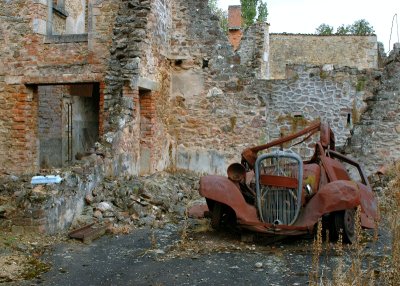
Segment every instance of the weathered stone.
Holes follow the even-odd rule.
[[[107,202],[102,202],[97,205],[97,209],[101,211],[102,212],[106,212],[112,210],[112,204]]]
[[[93,214],[94,217],[100,220],[103,218],[103,215],[101,211],[100,210],[96,210]]]

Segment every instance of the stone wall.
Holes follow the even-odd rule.
[[[265,23],[256,23],[245,30],[239,49],[237,52],[240,57],[240,63],[246,67],[251,74],[253,78],[266,79],[270,79],[269,62],[269,24]]]
[[[285,135],[298,131],[317,120],[329,123],[335,134],[336,144],[339,148],[344,146],[351,133],[353,125],[359,121],[360,114],[365,111],[366,107],[365,101],[372,96],[372,89],[371,85],[374,80],[374,72],[368,71],[359,71],[353,67],[335,68],[330,65],[321,66],[303,65],[292,65],[287,67],[288,80],[258,80],[247,88],[247,92],[257,94],[264,99],[266,107],[265,141],[273,140]],[[310,155],[313,149],[301,150],[303,155]]]
[[[38,130],[39,150],[39,163],[41,167],[47,169],[51,166],[58,168],[63,166],[62,150],[63,122],[61,114],[62,114],[62,98],[66,91],[65,86],[38,86]]]
[[[88,7],[89,15],[87,38],[68,35],[52,35],[31,32],[30,19],[14,17],[16,21],[21,21],[26,37],[20,37],[21,31],[11,29],[17,36],[2,46],[6,52],[2,57],[7,65],[2,70],[0,79],[4,82],[1,86],[5,93],[4,107],[8,106],[11,100],[25,101],[25,97],[16,95],[17,90],[29,90],[32,95],[27,103],[18,105],[25,113],[16,119],[23,122],[32,117],[32,125],[19,124],[16,130],[30,130],[33,136],[20,135],[23,139],[28,138],[32,141],[20,146],[21,152],[35,152],[31,158],[20,156],[15,147],[6,145],[1,151],[5,156],[1,158],[1,167],[12,173],[33,173],[38,171],[38,124],[37,120],[38,88],[42,93],[45,86],[54,91],[60,86],[81,83],[96,83],[100,88],[100,100],[99,131],[102,136],[100,144],[96,144],[92,155],[85,156],[77,166],[71,166],[72,174],[61,174],[66,181],[75,176],[77,182],[61,186],[57,195],[42,198],[43,209],[37,205],[27,208],[20,221],[16,220],[14,224],[34,228],[40,231],[53,232],[68,227],[75,216],[81,212],[86,192],[90,192],[104,176],[129,176],[162,170],[168,167],[171,155],[174,151],[170,143],[170,137],[166,132],[166,108],[164,103],[169,92],[169,61],[168,57],[170,36],[163,32],[171,30],[171,1],[106,1],[90,2]],[[15,131],[9,131],[9,115],[1,113],[1,123],[7,136],[15,136]],[[25,5],[26,11],[20,11],[23,17],[27,17],[31,3],[27,1],[19,1],[21,5]],[[7,11],[18,12],[18,8],[2,2],[0,7]],[[42,108],[53,106],[52,102],[60,100],[55,97],[43,102]],[[29,54],[32,58],[17,57],[14,50]],[[44,13],[32,15],[45,22],[47,18]],[[46,0],[34,4],[41,5],[41,10],[46,11]],[[23,46],[27,39],[34,38],[34,44]],[[63,192],[74,187],[73,195]],[[11,139],[6,137],[4,143],[13,144]],[[14,74],[5,69],[15,67]],[[10,154],[21,157],[17,162]],[[48,193],[38,189],[39,195]],[[4,20],[10,21],[14,19],[5,16]],[[24,164],[29,164],[30,168],[26,168]]]
[[[394,49],[386,60],[384,69],[381,78],[378,73],[375,77],[381,81],[381,85],[375,89],[374,95],[367,100],[367,109],[361,116],[360,120],[354,127],[354,133],[346,147],[346,152],[357,158],[365,167],[368,174],[372,174],[376,172],[383,166],[391,165],[396,161],[400,159],[400,80],[400,46],[398,43],[396,48]]]
[[[269,60],[270,70],[270,79],[281,79],[285,78],[285,66],[288,64],[311,64],[315,65],[332,64],[336,66],[343,66],[356,67],[360,69],[374,68],[378,68],[378,55],[377,40],[376,36],[327,36],[296,34],[270,34]]]
[[[107,73],[104,108],[104,112],[106,116],[104,139],[110,147],[110,158],[106,158],[112,166],[108,173],[115,175],[131,175],[149,173],[166,168],[169,164],[169,157],[164,155],[169,153],[170,140],[165,128],[165,104],[169,86],[169,66],[168,58],[171,21],[171,1],[122,1],[120,11],[113,33],[113,43],[111,50],[110,68]]]
[[[266,126],[274,126],[274,120],[293,113],[295,106],[310,108],[304,113],[313,118],[337,113],[334,107],[322,114],[316,114],[315,110],[324,109],[326,105],[307,107],[302,103],[286,106],[284,96],[291,97],[309,95],[306,99],[336,95],[341,98],[340,113],[334,124],[341,143],[349,130],[343,127],[351,110],[361,110],[363,105],[358,92],[354,92],[355,83],[347,83],[347,76],[329,81],[330,71],[322,71],[312,79],[301,71],[295,76],[288,74],[291,81],[277,82],[258,81],[276,73],[285,74],[276,63],[303,62],[335,61],[340,66],[339,58],[349,65],[372,67],[376,62],[376,37],[328,37],[297,35],[273,35],[268,39],[267,24],[258,24],[246,30],[239,50],[234,52],[226,36],[220,28],[217,17],[212,15],[206,0],[198,1],[169,0],[135,1],[116,1],[89,1],[87,9],[87,37],[45,35],[39,27],[46,26],[47,1],[1,2],[2,27],[14,27],[9,29],[2,28],[2,60],[5,64],[0,71],[0,89],[5,90],[2,105],[0,130],[4,135],[0,143],[1,165],[12,171],[29,173],[38,171],[37,114],[37,86],[59,84],[98,83],[100,87],[99,120],[99,131],[101,142],[106,151],[105,171],[108,176],[133,175],[161,170],[170,166],[222,173],[226,164],[239,159],[240,152],[247,146],[262,143],[266,140]],[[77,15],[83,11],[82,0],[73,0],[64,7]],[[270,112],[269,106],[280,106],[280,101],[284,107],[274,109],[275,113]],[[270,103],[267,96],[272,96],[275,101]],[[361,51],[365,51],[365,56],[359,57]],[[283,52],[277,55],[278,46]],[[314,92],[306,91],[310,87]]]
[[[263,130],[259,127],[264,117],[264,110],[263,105],[254,94],[242,94],[243,90],[253,76],[252,66],[241,65],[240,56],[234,52],[226,36],[220,28],[216,17],[212,15],[206,1],[196,1],[175,1],[174,12],[174,29],[171,42],[171,57],[173,64],[171,87],[170,110],[168,121],[169,133],[176,139],[175,167],[203,172],[225,174],[227,164],[240,160],[240,153],[244,147],[254,143],[262,136]]]

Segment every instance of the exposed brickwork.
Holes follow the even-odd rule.
[[[237,50],[240,44],[243,34],[241,30],[229,30],[228,34],[229,38],[229,41],[233,47],[234,50]]]
[[[241,27],[242,21],[241,10],[241,6],[239,5],[232,5],[228,7],[228,29],[240,29]]]
[[[375,98],[372,93],[380,79],[380,73],[373,70],[377,63],[376,37],[324,37],[308,35],[269,35],[267,24],[257,24],[248,28],[243,36],[239,49],[234,51],[227,37],[219,27],[218,18],[212,15],[207,0],[121,0],[88,1],[84,34],[46,35],[49,20],[47,1],[0,1],[0,95],[0,172],[33,174],[40,170],[39,142],[42,135],[52,136],[57,130],[60,118],[49,116],[51,110],[58,111],[59,94],[41,102],[40,97],[44,89],[68,88],[72,84],[93,84],[99,87],[99,106],[98,125],[100,137],[81,164],[71,167],[72,172],[64,173],[65,184],[56,185],[57,196],[43,197],[44,205],[27,204],[28,212],[21,214],[15,222],[16,226],[26,226],[50,232],[69,227],[74,215],[81,212],[87,190],[92,190],[105,177],[147,174],[173,167],[188,169],[200,172],[225,174],[227,165],[240,160],[240,153],[247,146],[260,144],[299,127],[291,119],[302,114],[306,122],[319,118],[332,122],[340,146],[348,139],[351,125],[366,106],[365,102]],[[398,127],[395,106],[398,87],[394,84],[389,91],[379,91],[379,102],[367,106],[378,111],[368,111],[355,131],[362,150],[360,154],[368,156],[368,150],[378,151],[376,156],[390,157],[391,151],[398,153]],[[390,83],[397,68],[397,57],[389,66],[385,79]],[[326,63],[369,69],[361,71],[354,68],[337,68]],[[380,144],[379,137],[383,134],[386,141],[392,141],[396,144]],[[72,0],[66,7],[71,9],[82,1]],[[370,130],[375,132],[371,137],[374,148],[367,142]],[[68,31],[67,20],[59,30]],[[92,119],[98,110],[90,109]],[[285,80],[266,80],[286,77]],[[83,13],[81,6],[76,15]],[[378,117],[385,112],[384,120]],[[353,122],[348,123],[349,113]],[[45,118],[43,125],[38,122]],[[48,124],[52,120],[58,124]]]
[[[148,1],[130,0],[90,2],[85,13],[88,17],[85,24],[88,34],[74,37],[43,35],[43,29],[46,25],[48,8],[44,1],[21,1],[1,2],[0,7],[3,22],[0,47],[4,51],[0,57],[5,66],[0,67],[0,91],[3,95],[0,104],[5,107],[0,113],[0,132],[5,135],[0,140],[1,165],[13,172],[36,172],[39,160],[37,142],[38,118],[36,85],[83,83],[98,83],[100,96],[99,105],[99,130],[101,142],[106,148],[105,168],[107,175],[129,175],[141,173],[141,164],[147,164],[146,169],[150,172],[161,170],[182,159],[189,169],[198,170],[198,166],[189,162],[198,150],[203,150],[212,162],[236,161],[239,153],[246,146],[256,144],[264,140],[268,120],[265,105],[269,103],[265,98],[268,87],[281,85],[276,82],[267,82],[260,79],[286,77],[285,64],[290,63],[309,63],[318,65],[327,63],[353,65],[359,67],[374,67],[376,37],[327,37],[288,35],[273,35],[269,38],[268,25],[258,24],[247,29],[237,53],[233,50],[225,34],[219,29],[217,17],[211,16],[207,0],[154,0]],[[72,13],[82,15],[81,1],[73,0],[65,7]],[[231,28],[240,22],[240,14],[236,9]],[[13,112],[20,115],[17,123],[12,122]],[[225,168],[218,164],[216,171],[220,172]],[[333,49],[337,58],[329,57]],[[291,113],[289,106],[284,112]]]
[[[156,142],[150,142],[154,134],[156,110],[155,100],[154,98],[156,95],[150,92],[146,92],[140,95],[140,114],[141,118],[140,123],[141,141],[145,144],[149,147]]]
[[[242,22],[241,11],[241,6],[229,6],[228,9],[228,35],[229,41],[236,51],[239,46],[240,42],[243,35],[241,27]]]
[[[105,72],[109,52],[106,44],[111,42],[110,30],[113,26],[118,4],[112,1],[105,1],[101,4],[91,4],[91,11],[97,10],[96,14],[92,13],[92,30],[88,42],[64,43],[56,43],[46,44],[46,37],[37,26],[47,20],[47,5],[31,1],[2,1],[0,5],[1,26],[7,28],[7,32],[2,30],[1,36],[5,40],[0,42],[1,53],[0,58],[2,64],[0,68],[0,91],[4,100],[4,108],[0,112],[1,121],[0,126],[1,132],[5,134],[0,140],[0,168],[9,172],[26,173],[33,173],[38,171],[39,163],[37,139],[38,130],[37,89],[34,85],[60,83],[64,84],[80,82],[101,82]]]

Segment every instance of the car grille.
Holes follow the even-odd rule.
[[[296,213],[298,208],[297,203],[297,197],[296,192],[298,191],[294,189],[278,188],[274,188],[272,189],[264,186],[261,190],[261,206],[262,220],[267,223],[280,224],[291,225],[294,221],[296,217]]]

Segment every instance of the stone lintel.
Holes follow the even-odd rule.
[[[138,81],[138,85],[139,89],[144,90],[154,91],[158,91],[160,87],[159,83],[155,81],[148,79],[149,78],[140,77]]]
[[[98,83],[103,80],[103,76],[99,74],[83,75],[75,75],[66,74],[64,75],[51,76],[43,77],[37,76],[25,77],[22,79],[22,83],[28,86],[41,85],[51,85],[84,84]]]
[[[166,58],[170,60],[186,60],[191,59],[191,57],[187,55],[173,55],[169,54],[171,55],[165,55]]]
[[[88,34],[86,33],[84,34],[77,34],[57,35],[47,35],[44,42],[49,44],[52,43],[70,43],[83,42],[87,42],[88,40]]]

